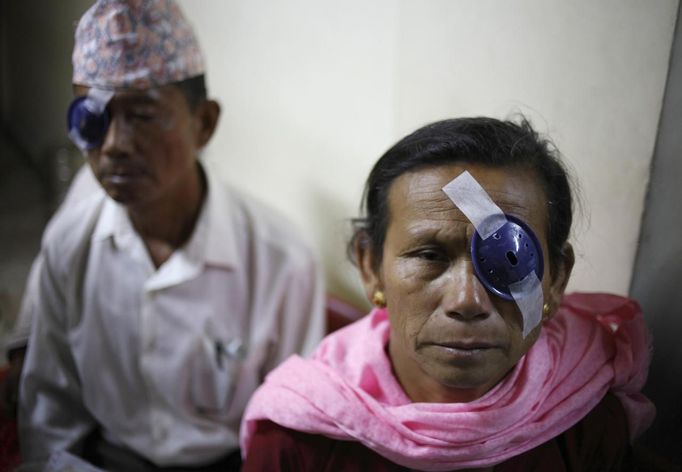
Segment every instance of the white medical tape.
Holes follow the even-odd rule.
[[[523,339],[539,324],[542,318],[542,307],[544,303],[544,297],[541,283],[534,270],[522,280],[509,285],[509,289],[513,297],[523,316]]]
[[[503,212],[495,203],[486,192],[468,171],[465,171],[442,188],[443,191],[472,223],[483,240],[485,240],[503,226],[507,220]]]
[[[101,114],[104,110],[114,94],[114,90],[108,90],[96,88],[91,88],[88,92],[86,101],[88,108],[91,112]]]
[[[457,207],[472,223],[476,231],[484,241],[503,226],[507,221],[503,211],[499,208],[482,187],[468,171],[464,171],[441,189]],[[541,322],[544,299],[541,282],[533,270],[524,279],[509,285],[510,292],[523,317],[523,336],[524,338]]]

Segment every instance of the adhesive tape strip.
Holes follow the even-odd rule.
[[[476,231],[483,240],[487,239],[507,223],[507,219],[503,211],[499,208],[482,187],[468,171],[464,172],[443,187],[443,191],[449,198],[472,223]],[[544,301],[541,282],[533,269],[524,279],[509,285],[510,292],[523,317],[523,335],[524,339],[542,320],[542,308]]]
[[[522,314],[524,322],[523,325],[523,339],[539,324],[542,318],[542,307],[544,303],[544,297],[541,282],[534,271],[531,271],[525,278],[518,282],[509,285],[509,287],[513,297]]]
[[[88,101],[88,105],[91,106],[90,111],[100,114],[102,113],[113,96],[115,91],[95,88],[91,88],[88,92],[87,96],[89,100]]]
[[[468,171],[465,171],[445,186],[442,189],[453,202],[472,223],[482,239],[486,239],[498,230],[505,224],[507,220],[503,212],[494,202],[486,192]]]

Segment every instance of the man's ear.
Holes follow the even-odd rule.
[[[566,242],[561,251],[561,258],[552,274],[552,278],[549,293],[548,302],[551,308],[552,313],[556,312],[560,304],[575,262],[575,255],[571,244]]]
[[[379,266],[376,262],[375,255],[373,254],[371,241],[367,233],[361,230],[355,235],[353,243],[353,250],[357,266],[360,273],[363,285],[367,298],[371,303],[375,292],[383,290],[383,286]]]
[[[197,147],[202,148],[209,142],[216,129],[219,119],[221,109],[219,103],[213,100],[205,100],[198,105],[195,115],[198,121],[199,129],[197,135]]]

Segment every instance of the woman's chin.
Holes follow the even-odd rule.
[[[490,369],[490,364],[477,362],[479,360],[470,358],[462,360],[457,355],[457,363],[432,362],[422,368],[426,374],[440,385],[443,392],[443,396],[448,397],[448,401],[465,402],[472,401],[483,395],[501,380],[504,376],[504,372]]]

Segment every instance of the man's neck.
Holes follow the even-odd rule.
[[[144,243],[154,264],[157,268],[167,260],[175,250],[181,247],[190,239],[202,208],[207,186],[203,171],[198,164],[195,173],[185,181],[179,183],[176,189],[163,198],[146,204],[127,208],[133,227],[140,236]]]

